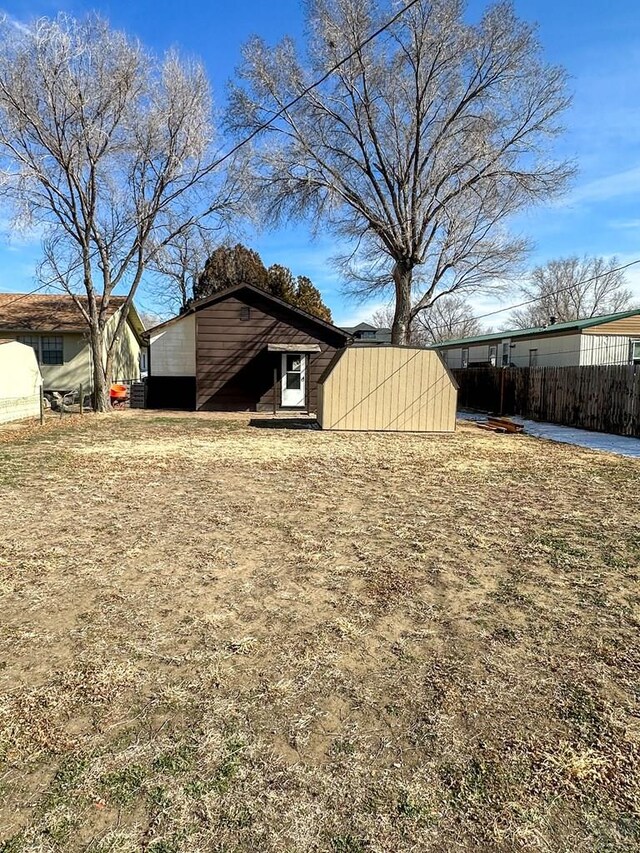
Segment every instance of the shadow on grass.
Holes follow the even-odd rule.
[[[264,429],[283,429],[298,430],[302,429],[313,430],[319,430],[320,427],[316,419],[310,418],[273,418],[272,419],[254,418],[249,421],[249,426]]]

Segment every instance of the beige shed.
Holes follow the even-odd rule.
[[[318,420],[323,429],[434,432],[453,432],[455,428],[458,385],[436,350],[388,345],[390,346],[354,346],[340,350],[319,381]]]
[[[10,340],[0,340],[0,424],[38,416],[40,412],[40,402],[42,378],[34,350],[31,346]]]

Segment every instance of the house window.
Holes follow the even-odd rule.
[[[461,364],[463,368],[467,368],[469,364],[469,349],[465,347],[462,351],[461,360]]]
[[[640,364],[640,340],[630,340],[630,364]]]
[[[63,338],[60,336],[43,336],[41,339],[41,363],[45,365],[60,365],[64,363],[63,352]]]
[[[63,340],[62,336],[50,336],[24,335],[17,338],[19,342],[32,347],[35,353],[39,364],[48,365],[60,365],[64,363],[63,344]]]
[[[497,364],[497,345],[493,345],[489,347],[489,362],[494,368]]]
[[[40,363],[40,340],[39,336],[29,335],[17,336],[18,342],[32,347],[35,353],[38,363]]]
[[[148,368],[147,365],[147,361],[148,357],[146,348],[140,350],[139,359],[139,368],[142,373],[147,372]]]
[[[501,363],[503,367],[509,366],[510,362],[510,340],[502,342],[502,354]]]
[[[440,354],[445,364],[448,364],[448,350],[442,350],[441,349]]]
[[[529,367],[536,367],[538,364],[538,349],[534,348],[529,350]]]
[[[371,330],[364,330],[360,333],[360,337],[363,339],[375,339],[376,335],[376,332]]]
[[[245,321],[251,320],[250,319],[250,307],[246,306],[242,306],[240,309],[240,320]]]

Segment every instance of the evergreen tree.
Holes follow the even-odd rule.
[[[296,304],[296,283],[294,277],[289,269],[279,264],[275,264],[268,268],[268,290],[274,295],[292,304]]]
[[[258,253],[241,244],[237,244],[233,247],[227,246],[221,246],[214,251],[207,260],[203,271],[198,278],[194,288],[194,298],[197,300],[214,294],[229,287],[241,284],[248,284],[268,290],[268,273]]]
[[[297,283],[295,304],[300,308],[328,322],[332,321],[331,311],[324,303],[320,291],[313,284],[309,278],[305,276],[298,276]]]
[[[198,277],[193,289],[194,300],[198,300],[214,294],[229,287],[242,284],[249,284],[271,293],[275,296],[326,321],[331,323],[331,312],[324,303],[320,292],[306,276],[294,277],[289,268],[277,263],[267,269],[258,253],[241,244],[233,246],[222,246],[214,250],[205,263],[204,269]]]

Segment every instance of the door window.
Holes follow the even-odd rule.
[[[304,355],[297,353],[285,353],[282,358],[282,406],[301,407],[305,404],[305,378],[306,364]]]
[[[301,388],[301,355],[289,354],[286,357],[286,385],[289,390],[297,390]]]

